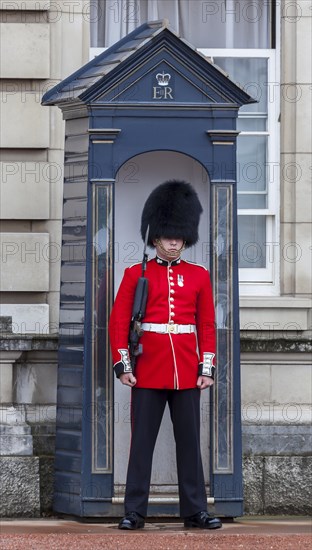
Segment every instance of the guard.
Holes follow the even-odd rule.
[[[125,495],[125,516],[119,523],[119,529],[136,529],[144,527],[148,503],[153,452],[165,407],[168,402],[175,437],[179,491],[180,513],[186,528],[216,529],[222,526],[220,519],[212,517],[207,511],[207,501],[200,448],[200,392],[213,385],[215,348],[215,323],[212,290],[208,271],[202,266],[183,260],[180,255],[184,249],[193,245],[198,241],[198,228],[202,207],[195,191],[189,183],[174,180],[163,183],[153,190],[144,205],[141,223],[141,233],[143,240],[147,237],[148,245],[156,249],[156,256],[147,262],[143,274],[148,281],[146,305],[136,322],[140,337],[135,359],[129,355],[129,328],[133,320],[133,306],[142,269],[141,264],[136,264],[126,269],[112,311],[109,324],[110,339],[115,373],[122,383],[131,387],[131,422],[132,434]]]

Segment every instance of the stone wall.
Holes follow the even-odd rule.
[[[0,517],[37,517],[51,512],[53,492],[53,477],[56,401],[57,345],[57,336],[39,336],[24,335],[20,337],[7,331],[1,333],[0,344],[1,369],[0,374]],[[5,324],[6,329],[10,328],[10,324]]]
[[[284,335],[280,333],[263,334],[261,339],[256,335],[243,333],[241,340],[242,398],[243,465],[245,514],[294,514],[311,515],[312,508],[310,496],[312,480],[312,433],[311,429],[312,407],[312,377],[311,362],[312,344],[306,331]]]

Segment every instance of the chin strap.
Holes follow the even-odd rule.
[[[156,242],[159,247],[164,253],[170,257],[175,258],[179,257],[184,250],[185,248],[186,243],[184,242],[181,248],[178,250],[174,252],[168,252],[163,246],[160,240],[156,238]]]

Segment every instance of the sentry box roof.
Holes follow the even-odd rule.
[[[245,91],[228,78],[227,74],[185,40],[180,38],[166,20],[145,23],[55,86],[43,96],[42,105],[58,105],[62,108],[74,103],[91,104],[145,105],[152,102],[155,107],[157,103],[163,105],[165,100],[172,104],[231,104],[237,108],[245,104],[256,102]]]

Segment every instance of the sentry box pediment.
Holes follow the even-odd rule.
[[[57,105],[64,106],[68,103],[96,104],[106,106],[119,105],[126,106],[152,106],[158,108],[182,105],[191,105],[200,107],[221,105],[226,106],[235,106],[237,110],[241,105],[254,102],[252,98],[228,78],[225,73],[174,32],[168,25],[168,21],[158,21],[144,24],[108,49],[45,94],[42,101],[43,105]]]

